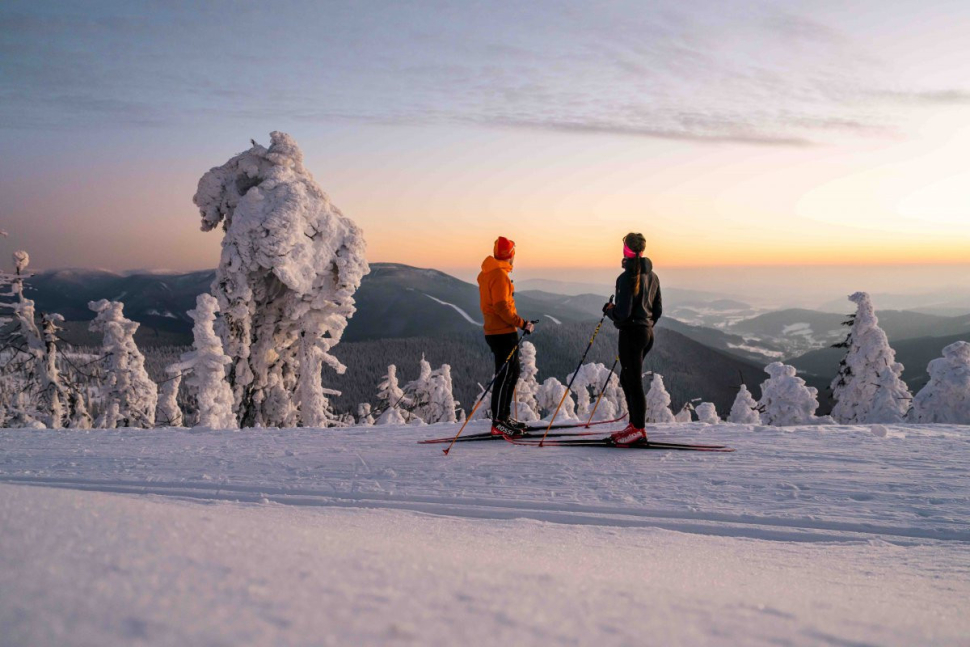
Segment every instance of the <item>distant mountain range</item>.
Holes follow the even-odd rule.
[[[844,339],[849,329],[841,324],[850,316],[804,309],[787,309],[767,313],[732,323],[722,328],[726,332],[743,336],[753,345],[780,352],[786,357],[795,357],[814,350],[827,347]],[[936,337],[970,333],[970,315],[952,316],[942,316],[910,311],[890,310],[878,310],[877,315],[881,326],[891,341],[920,337]],[[846,311],[852,311],[851,304],[847,304]]]
[[[817,377],[812,379],[823,386],[834,376],[840,352],[824,348],[845,337],[844,315],[799,308],[758,314],[746,303],[706,294],[672,289],[664,290],[665,314],[658,325],[658,336],[670,330],[671,364],[678,352],[690,354],[697,366],[720,366],[712,380],[725,384],[736,380],[719,372],[759,369],[772,360],[796,357],[791,363]],[[87,332],[87,323],[93,316],[86,303],[103,298],[123,300],[127,316],[142,324],[136,339],[140,345],[154,346],[191,344],[191,321],[185,312],[194,307],[196,295],[209,290],[215,271],[180,274],[144,273],[119,274],[96,270],[65,270],[39,273],[27,281],[27,293],[41,311],[62,313],[66,319],[64,337],[79,345],[100,344],[99,336]],[[387,263],[375,263],[356,294],[358,311],[350,321],[344,339],[345,344],[407,338],[437,339],[478,338],[481,324],[477,286],[439,271]],[[927,362],[937,356],[949,339],[970,339],[970,315],[947,317],[916,312],[887,310],[876,313],[907,369],[906,380],[922,380]],[[536,289],[518,289],[515,297],[521,315],[540,320],[536,339],[553,340],[576,324],[585,331],[599,318],[606,296],[589,293],[567,295]],[[699,313],[719,323],[699,326],[691,313]],[[725,358],[741,363],[726,368]],[[682,321],[677,315],[687,314],[689,322]]]

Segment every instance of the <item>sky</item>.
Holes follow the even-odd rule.
[[[35,269],[62,267],[201,269],[218,263],[219,233],[202,233],[192,197],[201,174],[279,129],[296,137],[319,184],[366,232],[369,260],[407,263],[471,277],[499,233],[516,240],[518,276],[578,279],[615,271],[624,233],[642,231],[655,265],[693,286],[724,282],[724,268],[743,267],[776,284],[806,288],[822,275],[804,267],[839,267],[838,276],[897,277],[905,291],[925,281],[959,283],[970,263],[970,172],[966,152],[970,147],[970,2],[549,2],[101,2],[65,3],[7,0],[0,7],[0,227],[11,235],[0,241],[2,259],[17,247],[29,250]]]

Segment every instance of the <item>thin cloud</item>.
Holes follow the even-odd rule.
[[[877,99],[901,103],[929,105],[955,105],[970,104],[970,90],[956,89],[945,89],[941,90],[925,91],[886,90],[870,92],[871,96]]]

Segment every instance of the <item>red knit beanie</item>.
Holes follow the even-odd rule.
[[[496,239],[493,248],[493,256],[498,260],[509,260],[515,255],[515,242],[501,236]]]

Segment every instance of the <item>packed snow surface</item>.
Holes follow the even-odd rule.
[[[445,458],[439,445],[417,445],[418,438],[455,434],[456,424],[315,430],[0,430],[0,644],[490,644],[967,644],[970,578],[970,427],[954,425],[914,425],[774,427],[689,423],[648,426],[654,440],[721,441],[738,449],[733,454],[515,446],[499,441],[460,444]],[[464,433],[482,432],[487,423],[475,422]]]

